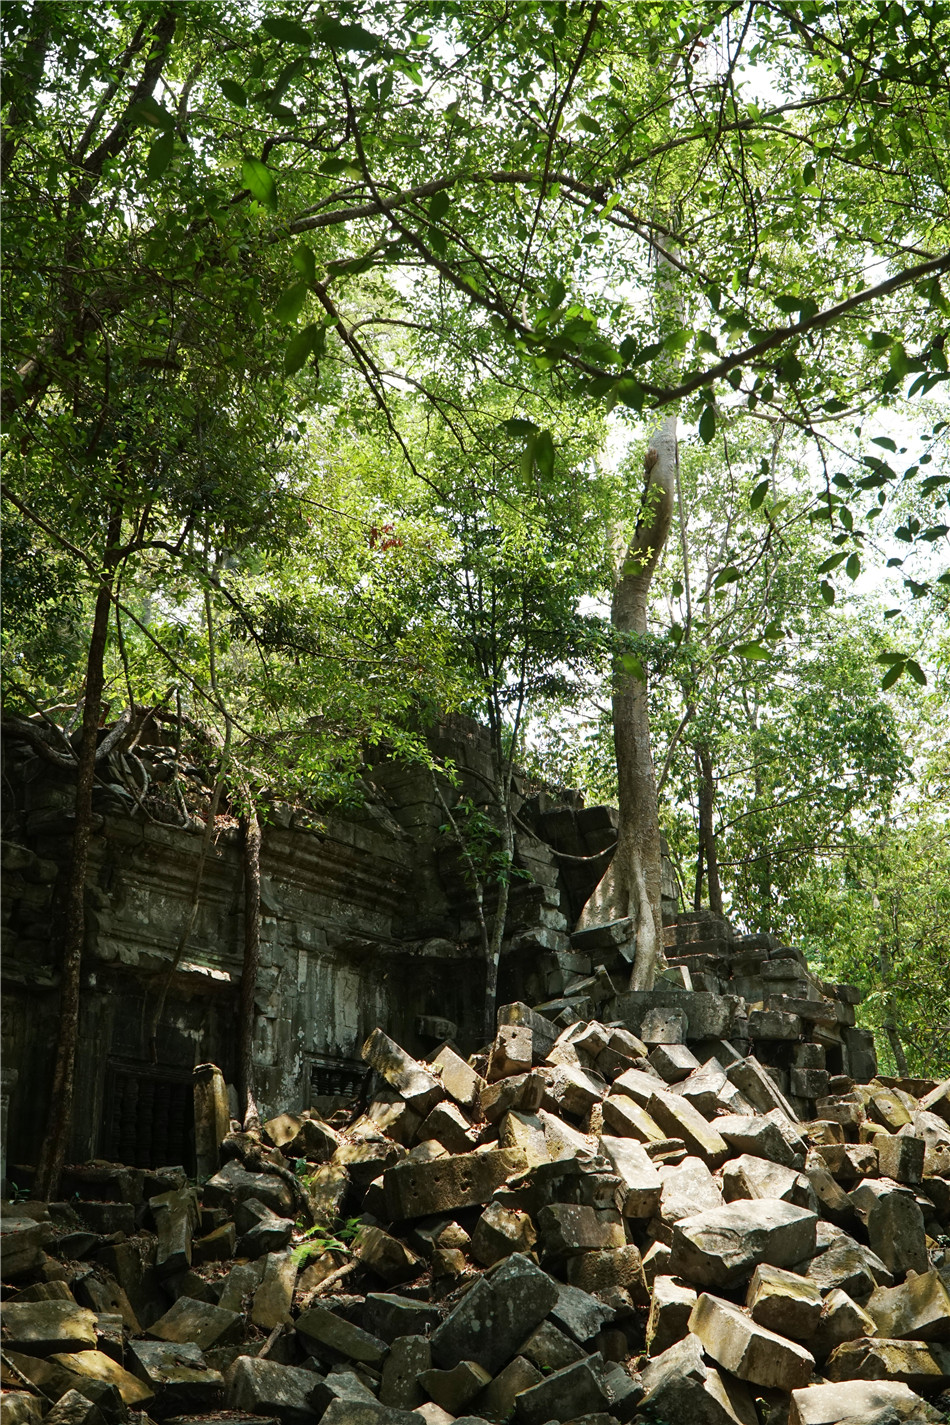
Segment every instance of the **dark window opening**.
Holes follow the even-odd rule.
[[[310,1092],[312,1098],[350,1098],[359,1094],[367,1071],[366,1065],[359,1061],[324,1058],[312,1060],[310,1066]]]
[[[110,1161],[141,1168],[183,1165],[190,1176],[195,1170],[193,1085],[190,1071],[112,1061],[107,1064],[100,1155]]]

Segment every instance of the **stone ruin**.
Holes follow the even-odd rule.
[[[224,830],[189,958],[169,983],[169,1016],[147,1058],[134,1009],[174,947],[194,863],[196,836],[133,814],[118,778],[100,792],[80,1078],[94,1102],[85,1104],[59,1203],[31,1202],[26,1099],[37,1121],[43,1081],[33,1055],[56,987],[47,955],[69,787],[22,757],[7,825],[8,919],[17,944],[7,977],[33,1021],[4,1031],[16,1054],[9,1179],[19,1190],[3,1207],[2,1425],[196,1425],[209,1419],[227,1425],[569,1425],[875,1425],[947,1419],[950,1379],[950,1084],[879,1077],[870,1034],[854,1026],[856,991],[816,980],[798,952],[766,936],[735,935],[726,921],[665,906],[668,967],[651,993],[626,990],[633,945],[626,921],[571,935],[570,926],[610,852],[611,812],[542,793],[519,804],[518,865],[494,1042],[479,1045],[480,970],[471,950],[473,905],[429,774],[384,761],[368,775],[367,809],[357,818],[276,816],[265,841],[265,944],[256,1063],[267,1122],[254,1134],[229,1119],[235,978],[240,975],[236,849]],[[140,1092],[122,1119],[107,1074],[124,1068]],[[452,743],[471,772],[485,750],[475,733]],[[176,1085],[179,1131],[137,1119],[172,1116],[162,1081]]]

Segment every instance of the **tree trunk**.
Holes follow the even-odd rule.
[[[618,778],[619,819],[617,845],[610,866],[581,913],[579,929],[630,916],[636,929],[636,951],[630,983],[631,989],[652,989],[657,967],[663,963],[661,903],[661,853],[656,788],[650,733],[646,670],[636,666],[622,649],[614,659],[612,707]],[[645,482],[636,527],[619,571],[612,602],[612,624],[621,644],[624,635],[647,633],[647,597],[651,581],[670,528],[675,495],[678,454],[675,417],[669,418],[655,434],[645,457]]]
[[[885,1012],[884,1027],[895,1061],[898,1074],[903,1077],[909,1077],[909,1067],[904,1048],[898,1032],[893,990],[894,973],[885,915],[881,913],[881,926],[878,944],[878,955],[884,988],[883,999]],[[895,946],[899,951],[899,902],[895,894],[892,905],[892,918]],[[873,896],[874,910],[883,910],[876,892]]]
[[[696,746],[699,788],[699,818],[700,856],[705,859],[709,907],[714,914],[721,916],[723,912],[721,886],[718,869],[718,856],[713,818],[714,814],[715,796],[712,761],[708,748],[704,745]]]
[[[507,921],[507,914],[510,891],[510,878],[514,844],[509,805],[503,806],[505,849],[508,866],[508,872],[499,883],[486,964],[484,1014],[483,1032],[486,1042],[494,1040],[497,1000],[497,990],[501,948]]]
[[[254,1093],[252,1052],[255,1021],[255,998],[260,956],[260,901],[261,885],[260,858],[262,834],[256,809],[252,807],[242,819],[244,886],[244,950],[238,1020],[238,1078],[244,1130],[249,1131],[260,1129],[260,1119]]]
[[[58,1035],[55,1053],[50,1109],[34,1186],[35,1196],[48,1201],[56,1195],[71,1131],[80,999],[81,972],[85,935],[85,886],[92,818],[92,802],[104,678],[104,665],[117,546],[121,533],[121,513],[113,509],[108,524],[103,569],[97,594],[87,660],[80,748],[78,758],[72,855],[67,889],[62,956]]]

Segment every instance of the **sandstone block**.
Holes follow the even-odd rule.
[[[498,1147],[518,1149],[524,1153],[529,1167],[551,1160],[543,1122],[539,1117],[511,1109],[498,1121]]]
[[[651,1356],[658,1356],[686,1336],[690,1316],[697,1299],[696,1291],[668,1276],[657,1276],[653,1282],[650,1311],[646,1331],[647,1350]]]
[[[276,1417],[285,1425],[312,1425],[314,1413],[311,1397],[322,1378],[311,1371],[249,1356],[239,1356],[225,1374],[226,1403],[229,1410],[247,1412],[251,1414]]]
[[[70,1372],[80,1390],[90,1395],[84,1382],[95,1382],[115,1389],[126,1406],[135,1409],[147,1408],[148,1404],[154,1400],[155,1391],[104,1352],[97,1350],[83,1350],[78,1352],[58,1354],[50,1358],[59,1366]]]
[[[77,1305],[74,1301],[47,1300],[22,1303],[6,1303],[3,1310],[4,1348],[35,1356],[45,1357],[55,1353],[78,1352],[96,1348],[96,1318],[93,1312]]]
[[[626,1138],[606,1135],[600,1138],[599,1147],[621,1181],[623,1192],[621,1211],[623,1216],[631,1218],[651,1218],[658,1209],[662,1184],[660,1177],[652,1161],[642,1147]]]
[[[550,1313],[552,1321],[576,1341],[583,1344],[592,1340],[607,1323],[614,1319],[614,1310],[589,1293],[569,1284],[554,1282],[557,1299]]]
[[[846,1341],[876,1335],[877,1329],[874,1319],[845,1292],[834,1287],[825,1295],[818,1326],[809,1346],[818,1360],[825,1360],[837,1346]]]
[[[176,1343],[138,1340],[129,1342],[127,1348],[127,1363],[130,1369],[152,1389],[157,1397],[156,1412],[163,1415],[179,1413],[189,1409],[208,1409],[224,1385],[222,1374],[207,1365],[199,1348],[192,1343]]]
[[[631,1138],[643,1143],[663,1141],[667,1135],[645,1109],[628,1096],[621,1094],[611,1094],[603,1100],[602,1105],[604,1124],[613,1134]]]
[[[209,1207],[225,1207],[232,1211],[236,1204],[251,1198],[256,1198],[278,1216],[285,1218],[293,1216],[294,1204],[289,1187],[277,1176],[267,1173],[248,1172],[235,1158],[225,1163],[222,1169],[204,1184],[202,1189],[203,1203]]]
[[[662,1182],[658,1214],[663,1223],[670,1226],[677,1221],[705,1211],[717,1209],[723,1205],[723,1185],[700,1158],[687,1156],[678,1165],[661,1167],[658,1174]]]
[[[241,1341],[244,1334],[244,1319],[239,1313],[183,1296],[179,1298],[165,1314],[149,1328],[150,1334],[166,1341],[179,1343],[192,1342],[202,1350]]]
[[[600,1209],[579,1204],[555,1203],[540,1210],[537,1217],[537,1225],[540,1243],[544,1252],[553,1257],[565,1257],[580,1252],[620,1247],[626,1242],[621,1214],[614,1209]]]
[[[936,1114],[950,1124],[950,1078],[943,1081],[921,1099],[919,1105],[921,1110]]]
[[[408,1334],[394,1338],[383,1367],[379,1395],[380,1403],[403,1410],[413,1410],[423,1403],[425,1397],[420,1381],[422,1374],[431,1368],[431,1349],[427,1336]]]
[[[834,1381],[859,1380],[878,1380],[899,1381],[916,1390],[931,1391],[945,1388],[950,1381],[950,1349],[937,1343],[912,1340],[895,1340],[877,1336],[845,1342],[836,1348],[824,1368],[825,1376]]]
[[[595,1104],[599,1104],[607,1092],[606,1082],[590,1071],[567,1064],[554,1066],[548,1077],[546,1098],[552,1100],[547,1106],[553,1111],[565,1112],[576,1117],[583,1117]]]
[[[811,1211],[817,1211],[818,1199],[807,1176],[768,1160],[748,1154],[742,1154],[725,1165],[722,1172],[723,1195],[728,1202],[744,1198],[761,1198],[787,1201]]]
[[[803,1347],[759,1325],[740,1308],[718,1297],[703,1292],[698,1299],[689,1319],[689,1330],[700,1339],[705,1351],[721,1366],[741,1379],[764,1388],[790,1391],[803,1386],[809,1381],[815,1368],[814,1358]]]
[[[553,1373],[519,1395],[516,1402],[517,1418],[526,1425],[543,1425],[549,1421],[570,1421],[582,1416],[607,1409],[611,1401],[600,1372],[595,1369],[595,1357],[585,1359]]]
[[[363,1319],[363,1325],[371,1334],[390,1344],[403,1335],[426,1335],[438,1325],[442,1318],[442,1313],[438,1306],[406,1296],[383,1292],[366,1295]]]
[[[754,1322],[770,1331],[795,1340],[808,1341],[813,1335],[821,1318],[823,1304],[821,1294],[817,1288],[799,1275],[777,1267],[761,1264],[755,1269],[746,1298],[746,1305]]]
[[[522,1002],[515,1002],[498,1008],[496,1019],[499,1027],[505,1024],[522,1025],[530,1029],[532,1034],[536,1062],[544,1058],[558,1037],[558,1029],[551,1021]]]
[[[644,1393],[640,1408],[646,1417],[672,1422],[687,1422],[691,1425],[757,1425],[758,1418],[751,1393],[743,1383],[724,1377],[704,1360],[702,1344],[695,1335],[689,1334],[649,1363],[642,1371],[641,1382]]]
[[[702,1114],[687,1101],[669,1092],[657,1091],[652,1094],[647,1106],[648,1112],[669,1137],[682,1139],[688,1150],[715,1166],[725,1160],[729,1154],[728,1146],[715,1127],[706,1121]]]
[[[866,1094],[867,1109],[870,1117],[885,1128],[891,1134],[896,1134],[906,1125],[912,1124],[914,1115],[918,1109],[917,1101],[909,1094],[904,1093],[898,1089],[872,1084]]]
[[[276,1215],[270,1208],[254,1197],[237,1203],[235,1207],[235,1226],[238,1233],[238,1255],[254,1259],[285,1248],[289,1243],[293,1234],[294,1222],[289,1218]]]
[[[815,1068],[793,1067],[790,1072],[790,1091],[792,1095],[806,1099],[817,1099],[827,1095],[828,1090],[829,1076],[828,1072],[822,1068]]]
[[[449,1046],[444,1046],[431,1062],[431,1068],[436,1071],[447,1094],[464,1109],[472,1110],[477,1103],[480,1090],[486,1081],[473,1069]]]
[[[530,1217],[522,1210],[493,1202],[489,1204],[477,1222],[472,1235],[472,1254],[483,1266],[490,1266],[515,1252],[528,1254],[535,1245],[537,1234]]]
[[[377,1226],[368,1224],[361,1228],[354,1247],[355,1253],[365,1265],[387,1284],[396,1285],[413,1280],[420,1275],[424,1268],[422,1260],[403,1243]]]
[[[420,1383],[431,1399],[455,1416],[463,1413],[464,1409],[491,1381],[491,1375],[475,1361],[464,1360],[449,1369],[430,1368],[421,1375]]]
[[[866,1310],[875,1323],[879,1334],[884,1337],[900,1339],[912,1338],[950,1344],[950,1287],[945,1274],[932,1270],[909,1278],[899,1286],[877,1288],[867,1301]]]
[[[566,1275],[570,1285],[612,1302],[616,1299],[614,1293],[627,1293],[634,1304],[645,1305],[650,1298],[643,1273],[642,1261],[638,1248],[631,1243],[611,1249],[586,1251],[567,1258]]]
[[[511,1148],[485,1152],[473,1152],[426,1163],[406,1160],[388,1169],[383,1176],[387,1216],[396,1221],[414,1218],[486,1202],[508,1177],[527,1169],[527,1161],[523,1152]]]
[[[882,1260],[869,1248],[843,1233],[832,1245],[809,1262],[804,1275],[823,1292],[836,1288],[859,1300],[868,1297],[877,1285],[893,1286],[894,1278]]]
[[[656,1046],[649,1055],[650,1063],[669,1086],[684,1080],[691,1074],[701,1068],[700,1062],[685,1043],[661,1043]]]
[[[642,1018],[639,1036],[647,1046],[664,1044],[671,1045],[684,1044],[688,1027],[688,1018],[684,1009],[656,1005],[648,1009]]]
[[[928,1271],[929,1260],[922,1212],[912,1193],[904,1188],[880,1194],[867,1212],[866,1223],[871,1248],[895,1275],[901,1275],[910,1270],[921,1273]]]
[[[254,1324],[268,1331],[280,1324],[291,1324],[291,1309],[298,1272],[298,1263],[291,1250],[267,1254],[261,1281],[254,1294],[251,1318]]]
[[[381,1030],[376,1028],[362,1046],[361,1056],[417,1112],[424,1117],[444,1095],[441,1083]]]
[[[326,1347],[350,1360],[376,1367],[380,1365],[386,1354],[386,1344],[377,1338],[325,1307],[314,1305],[297,1317],[296,1326],[297,1333],[320,1347]]]
[[[805,1165],[800,1155],[793,1152],[776,1123],[771,1119],[760,1116],[748,1116],[729,1114],[715,1118],[715,1128],[730,1147],[741,1153],[763,1158],[780,1165],[798,1170]]]
[[[476,1403],[477,1412],[491,1420],[506,1421],[513,1415],[518,1395],[544,1380],[544,1374],[523,1355],[518,1355],[500,1371],[482,1393]]]
[[[882,1177],[890,1178],[902,1184],[917,1185],[922,1181],[927,1146],[923,1138],[911,1135],[891,1136],[880,1135],[875,1139],[878,1161],[878,1169]]]
[[[473,1359],[493,1376],[511,1358],[521,1344],[549,1313],[558,1301],[558,1285],[522,1254],[515,1254],[502,1263],[491,1275],[479,1279],[433,1333],[431,1340],[434,1360],[443,1368],[450,1368],[462,1360]]]
[[[533,1038],[531,1029],[527,1026],[514,1024],[501,1024],[498,1029],[490,1053],[487,1074],[488,1082],[495,1082],[507,1076],[530,1072],[533,1060]]]
[[[701,1285],[730,1287],[740,1284],[760,1262],[778,1266],[792,1266],[809,1257],[815,1248],[817,1221],[815,1214],[787,1203],[770,1200],[754,1200],[735,1203],[682,1220],[674,1226],[670,1272]]]
[[[187,1269],[192,1263],[192,1240],[198,1221],[197,1195],[193,1188],[186,1187],[181,1189],[154,1196],[149,1201],[149,1206],[156,1224],[158,1239],[155,1267],[161,1276],[169,1276]]]
[[[755,1057],[748,1057],[730,1064],[726,1068],[726,1073],[733,1084],[742,1092],[752,1105],[765,1114],[776,1107],[794,1124],[797,1120],[794,1111],[775,1082]]]
[[[852,1425],[890,1425],[896,1421],[912,1421],[916,1422],[939,1421],[940,1414],[907,1386],[897,1383],[876,1381],[872,1382],[851,1382],[844,1384],[825,1383],[796,1390],[792,1395],[789,1414],[789,1425],[834,1425],[847,1420]]]
[[[443,1100],[434,1107],[418,1129],[417,1138],[420,1142],[432,1139],[440,1143],[449,1153],[458,1154],[472,1151],[477,1145],[479,1135],[467,1118],[456,1104],[448,1100]]]
[[[311,1161],[324,1162],[331,1158],[339,1145],[338,1134],[312,1109],[307,1116],[287,1113],[276,1116],[263,1124],[264,1138],[289,1158],[304,1157]]]

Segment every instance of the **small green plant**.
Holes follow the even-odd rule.
[[[23,1202],[30,1200],[30,1189],[25,1186],[22,1187],[12,1180],[8,1180],[8,1201],[15,1203]]]
[[[319,1256],[327,1252],[335,1252],[347,1255],[352,1255],[354,1244],[362,1225],[361,1218],[351,1218],[333,1228],[328,1223],[318,1223],[303,1232],[303,1241],[294,1249],[293,1256],[301,1267],[312,1256]]]

